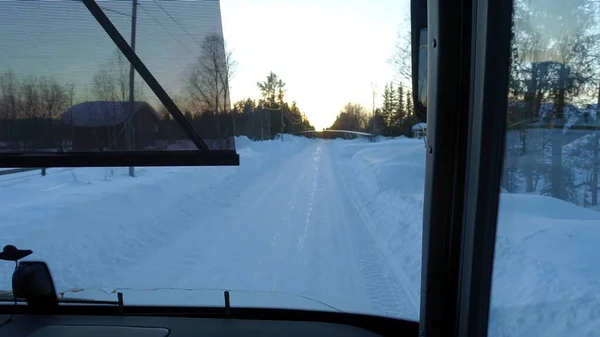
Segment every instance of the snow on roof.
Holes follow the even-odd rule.
[[[584,110],[580,109],[575,106],[571,104],[566,104],[564,108],[564,119],[554,119],[553,124],[557,126],[561,124],[564,128],[564,133],[568,129],[578,124],[585,124],[584,114]],[[539,109],[538,116],[542,119],[552,119],[553,114],[556,108],[554,103],[542,103]],[[543,120],[538,120],[534,122],[528,124],[532,126],[538,125],[541,126],[547,123]]]
[[[73,106],[63,113],[61,117],[61,122],[78,126],[93,127],[119,125],[126,121],[129,115],[129,102],[109,101],[87,101]],[[161,119],[160,115],[148,102],[138,101],[134,103],[134,109],[136,112],[145,107],[149,108],[152,113],[159,119]]]
[[[413,131],[418,130],[422,130],[420,129],[426,130],[427,128],[427,124],[422,122],[421,123],[417,123],[411,127]]]

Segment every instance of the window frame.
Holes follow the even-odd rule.
[[[487,336],[501,175],[503,163],[511,37],[512,1],[468,0],[457,2],[428,0],[428,127],[425,200],[424,205],[420,330],[420,336]]]

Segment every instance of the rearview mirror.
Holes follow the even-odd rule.
[[[427,122],[427,91],[428,45],[427,12],[427,2],[423,0],[411,0],[411,45],[412,77],[412,86],[414,110],[418,118],[423,122]]]

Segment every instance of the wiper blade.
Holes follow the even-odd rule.
[[[97,300],[90,299],[74,298],[59,298],[58,301],[60,303],[68,303],[89,304],[96,304],[115,305],[119,305],[118,301]]]
[[[114,305],[118,305],[119,303],[118,301],[100,300],[89,299],[79,298],[65,298],[58,296],[58,303],[68,303],[91,304],[97,304]],[[14,298],[11,292],[0,291],[0,302],[14,302]],[[17,302],[26,302],[26,300],[22,298],[16,298]]]
[[[14,296],[13,298],[12,292],[8,291],[0,291],[0,302],[14,302]],[[24,300],[17,298],[17,302],[22,301]]]

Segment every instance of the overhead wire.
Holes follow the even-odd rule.
[[[129,17],[132,15],[125,13],[112,9],[101,6],[99,6],[102,10],[114,13],[120,15]]]
[[[194,55],[184,44],[161,24],[159,20],[158,20],[140,3],[138,3],[138,6],[145,12],[166,32],[183,47],[186,51],[192,55]]]
[[[286,117],[294,124],[297,125],[302,123],[302,119],[298,120],[297,117],[294,116],[290,114],[290,112],[284,110],[285,112]]]
[[[191,35],[187,29],[186,29],[174,18],[159,4],[157,0],[152,0],[170,19],[174,22],[191,38],[199,45],[201,45],[199,41],[193,36]]]

